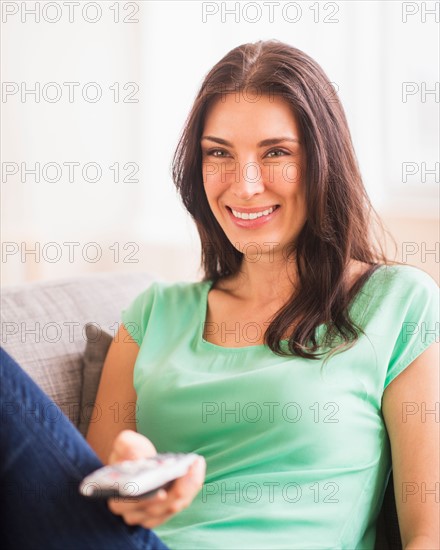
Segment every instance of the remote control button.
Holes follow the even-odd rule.
[[[137,472],[139,470],[139,466],[134,465],[130,462],[126,461],[119,463],[116,466],[118,470],[122,473],[132,474]]]

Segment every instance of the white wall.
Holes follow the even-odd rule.
[[[41,19],[23,11],[21,2],[2,2],[2,212],[2,284],[110,270],[149,270],[168,280],[198,278],[199,246],[194,226],[178,200],[170,175],[170,162],[183,125],[199,85],[211,66],[232,48],[244,42],[276,38],[301,48],[317,60],[337,87],[346,111],[366,186],[376,207],[396,230],[408,224],[414,228],[414,239],[430,248],[438,246],[439,175],[422,172],[432,170],[438,162],[438,16],[429,12],[439,2],[271,2],[272,22],[268,3],[179,1],[81,2],[70,23],[66,2],[26,2],[27,10],[35,6]],[[29,173],[22,183],[22,171],[11,175],[3,173],[23,163],[29,168],[37,162],[43,167],[52,161],[64,169],[58,182],[43,181],[55,176],[54,168],[42,172],[39,184]],[[71,183],[64,162],[98,163],[102,170],[100,182],[87,182],[78,170]],[[58,83],[64,93],[58,102],[46,101],[57,89],[49,86],[38,104],[30,94],[23,101],[18,93],[36,84]],[[129,175],[124,163],[134,163],[140,168],[133,181],[116,183],[109,167],[119,161],[123,178]],[[81,90],[87,82],[96,82],[104,92],[101,100],[95,103],[82,99]],[[436,255],[411,257],[411,263],[427,264],[435,277],[440,260]],[[134,88],[122,89],[129,81],[140,87],[131,104],[121,100]],[[73,103],[69,103],[65,82],[78,82]],[[65,242],[77,242],[71,264]],[[118,103],[110,86],[118,82],[122,93]],[[40,255],[21,255],[39,243]],[[102,12],[95,24],[84,20],[97,18],[96,3]],[[433,221],[418,230],[423,217]],[[19,86],[19,92],[11,95],[3,93]],[[98,261],[92,261],[97,250],[103,254]],[[115,22],[116,7],[119,11],[119,23]],[[138,22],[123,22],[124,17]],[[403,87],[409,92],[402,98]]]

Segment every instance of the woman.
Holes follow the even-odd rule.
[[[403,548],[440,548],[437,504],[426,493],[438,481],[438,431],[434,421],[414,414],[415,407],[430,409],[438,400],[438,287],[425,272],[410,266],[392,264],[372,242],[371,209],[359,172],[343,110],[321,68],[303,52],[275,40],[236,47],[216,64],[204,80],[187,121],[174,159],[173,176],[183,202],[197,225],[202,245],[203,280],[195,283],[153,283],[122,312],[122,324],[106,358],[96,400],[104,414],[90,425],[86,439],[104,464],[165,451],[195,452],[206,458],[206,480],[204,460],[194,464],[189,474],[152,499],[132,503],[108,500],[109,511],[135,529],[152,529],[169,548],[374,548],[376,521],[392,464]],[[137,401],[136,422],[125,417],[116,422],[111,408],[116,399],[120,404]]]

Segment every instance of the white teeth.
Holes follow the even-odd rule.
[[[260,217],[264,215],[265,216],[269,215],[271,213],[275,210],[275,206],[260,212],[250,213],[243,213],[236,211],[232,209],[232,212],[234,216],[240,219],[244,219],[245,220],[250,219],[252,220]]]

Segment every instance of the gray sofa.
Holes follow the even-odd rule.
[[[146,273],[103,273],[46,282],[37,282],[4,287],[1,294],[1,345],[60,407],[85,436],[98,385],[103,359],[120,322],[120,312],[143,290],[152,282],[153,276]]]
[[[1,345],[60,407],[84,436],[90,419],[94,412],[93,407],[102,367],[109,345],[120,324],[120,313],[138,294],[149,286],[155,277],[148,273],[103,273],[46,282],[36,282],[4,287],[1,290]],[[394,496],[391,477],[386,493],[383,507],[378,522],[376,550],[401,550]]]

